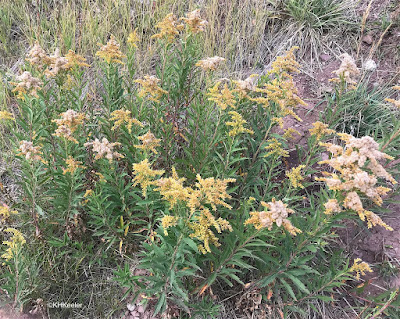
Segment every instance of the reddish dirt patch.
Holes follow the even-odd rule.
[[[22,313],[8,306],[6,306],[0,309],[0,319],[35,319],[39,318],[39,317]]]

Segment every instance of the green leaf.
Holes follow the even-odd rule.
[[[289,284],[282,278],[279,279],[280,281],[284,286],[288,292],[295,301],[297,301],[297,299],[293,291],[293,290]]]
[[[289,273],[282,273],[291,280],[297,286],[299,290],[303,291],[305,293],[310,294],[310,292],[302,282],[297,278],[296,277]]]

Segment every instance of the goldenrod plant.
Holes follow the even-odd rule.
[[[290,149],[291,138],[299,134],[294,127],[282,129],[286,117],[302,122],[296,109],[305,104],[296,88],[294,74],[300,73],[300,65],[295,58],[298,47],[293,47],[273,62],[268,72],[244,78],[218,78],[215,73],[227,62],[224,58],[203,56],[205,34],[209,25],[197,9],[180,17],[170,13],[154,26],[152,41],[154,67],[146,74],[137,74],[135,62],[136,49],[142,45],[142,29],[131,30],[126,51],[122,49],[117,36],[110,35],[106,44],[100,43],[93,64],[71,50],[64,57],[62,48],[49,55],[37,42],[29,52],[24,65],[10,85],[17,104],[14,114],[9,110],[0,112],[0,120],[9,122],[11,138],[20,170],[21,199],[17,204],[18,216],[9,208],[0,209],[1,236],[7,238],[1,254],[8,268],[1,268],[0,288],[22,306],[39,298],[54,303],[60,282],[70,301],[89,305],[93,296],[86,294],[80,283],[93,279],[92,269],[113,269],[112,280],[102,282],[99,287],[106,286],[101,307],[89,315],[96,317],[111,316],[125,307],[115,303],[114,288],[124,287],[125,297],[135,298],[155,314],[178,310],[182,316],[195,314],[216,316],[215,309],[206,301],[225,289],[258,289],[264,297],[265,307],[282,313],[301,312],[302,306],[314,300],[334,302],[339,288],[351,284],[372,268],[357,258],[353,264],[331,246],[335,227],[343,227],[342,220],[359,218],[365,227],[383,227],[393,230],[379,215],[378,209],[396,188],[397,173],[390,164],[398,154],[399,130],[375,139],[369,136],[357,137],[334,130],[328,125],[335,112],[316,122],[307,134],[307,145]],[[357,85],[350,57],[346,57],[337,74],[338,95]],[[80,309],[47,309],[56,317],[75,317]],[[31,276],[35,270],[39,284],[27,281],[21,293],[21,276]],[[35,267],[20,266],[36,258]],[[321,161],[320,152],[329,152],[329,158]],[[141,273],[132,271],[133,259]],[[21,231],[2,225],[20,225]],[[103,300],[111,296],[108,304]]]

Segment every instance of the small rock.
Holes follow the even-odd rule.
[[[132,312],[133,311],[135,310],[136,306],[135,304],[127,304],[127,306],[128,310]]]
[[[369,34],[366,35],[362,37],[362,41],[367,44],[370,45],[372,44],[373,40],[372,36]]]
[[[320,57],[321,61],[326,62],[330,60],[331,58],[332,57],[328,54],[321,54]]]

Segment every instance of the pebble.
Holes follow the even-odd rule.
[[[321,53],[320,58],[323,62],[327,62],[328,61],[332,58],[331,57],[329,54],[322,54]]]
[[[372,44],[373,40],[372,36],[369,34],[366,35],[362,37],[362,41],[367,44],[370,45]]]

